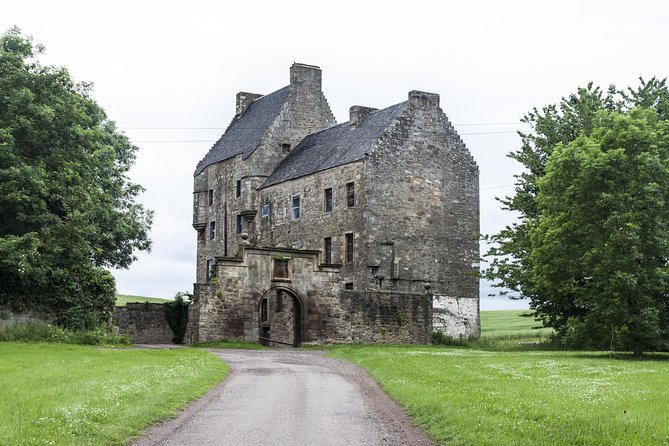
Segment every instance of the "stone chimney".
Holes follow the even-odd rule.
[[[356,105],[349,108],[349,113],[350,117],[349,121],[349,125],[352,129],[363,123],[369,114],[373,112],[379,110],[375,108]]]
[[[291,90],[307,90],[321,92],[322,84],[322,72],[320,68],[316,66],[298,63],[294,63],[290,69],[290,86]]]
[[[438,94],[425,92],[414,90],[415,91],[410,91],[408,95],[410,103],[416,107],[424,109],[439,108],[440,98]]]
[[[262,94],[257,94],[245,92],[239,92],[236,96],[236,117],[240,117],[254,100],[263,96]]]

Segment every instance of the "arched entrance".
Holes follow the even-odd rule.
[[[273,288],[266,292],[260,300],[258,309],[259,321],[259,340],[261,344],[271,346],[292,346],[296,347],[300,346],[302,340],[303,320],[303,310],[301,301],[296,294],[287,288],[278,287]]]

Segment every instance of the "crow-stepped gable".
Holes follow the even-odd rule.
[[[290,69],[290,85],[267,95],[240,92],[236,99],[236,114],[228,128],[196,167],[194,178],[194,204],[193,225],[197,232],[197,277],[194,287],[193,340],[241,339],[275,345],[342,342],[430,343],[433,329],[454,337],[479,337],[478,243],[479,227],[478,169],[468,150],[441,109],[438,94],[410,91],[406,101],[380,110],[361,106],[350,107],[350,121],[338,125],[321,90],[322,74],[319,67],[295,63]]]

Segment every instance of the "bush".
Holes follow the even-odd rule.
[[[185,335],[189,317],[189,310],[192,294],[184,292],[177,292],[173,301],[169,301],[163,304],[164,306],[166,319],[174,335],[172,342],[176,344],[182,344]]]
[[[82,330],[78,331],[66,329],[61,327],[40,322],[28,322],[9,325],[0,329],[0,341],[46,342],[73,344],[96,345],[124,345],[131,344],[127,336],[116,333],[108,327],[100,327],[90,330]]]

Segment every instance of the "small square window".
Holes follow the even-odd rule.
[[[261,206],[261,217],[268,217],[269,215],[269,205],[266,204]]]
[[[347,284],[346,282],[344,286],[345,290],[353,290],[353,283],[351,282],[348,282]]]
[[[276,259],[275,257],[273,268],[273,279],[289,279],[288,263],[288,259]]]
[[[282,153],[284,153],[285,154],[290,152],[291,146],[290,144],[284,144],[286,143],[282,144],[281,143]]]
[[[326,188],[328,189],[324,189],[324,212],[332,212],[333,208],[333,189],[331,188]]]
[[[215,221],[211,221],[210,224],[210,240],[215,240],[216,236],[216,223]]]
[[[211,206],[214,204],[214,191],[213,189],[209,189],[208,194],[208,205]]]
[[[355,187],[354,182],[351,182],[346,184],[347,208],[348,207],[354,207],[355,205]]]
[[[353,239],[353,234],[351,233],[347,233],[346,235],[345,233],[346,249],[345,253],[346,255],[346,262],[348,263],[353,262],[354,253],[353,252],[354,248]]]
[[[236,185],[236,196],[237,198],[241,196],[241,190],[242,186],[241,184],[241,180],[237,180]]]
[[[327,265],[332,263],[332,241],[331,237],[326,237],[328,238],[324,238],[324,261]]]
[[[292,217],[295,221],[296,220],[300,219],[301,215],[301,206],[300,197],[301,196],[297,195],[292,197]]]
[[[243,216],[241,215],[237,215],[236,220],[236,232],[237,234],[241,234],[243,231]]]

